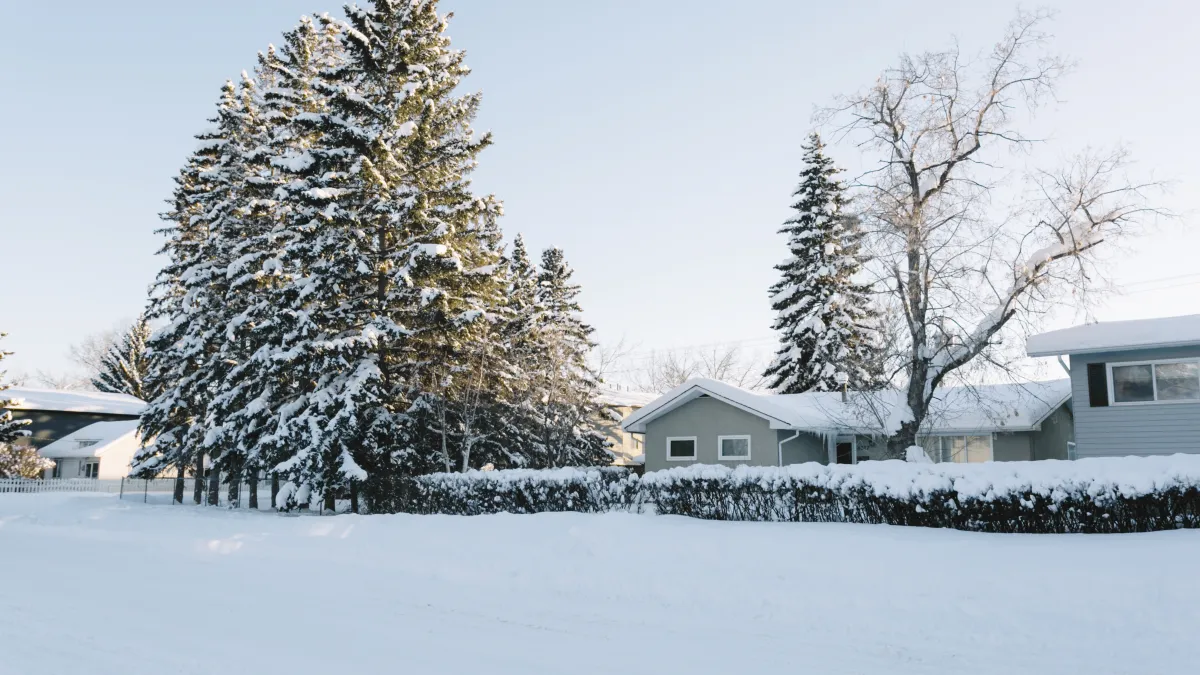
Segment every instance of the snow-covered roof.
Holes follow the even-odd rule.
[[[1103,322],[1077,326],[1031,336],[1026,343],[1028,356],[1050,356],[1064,354],[1200,345],[1200,314],[1152,319]]]
[[[71,391],[13,387],[0,391],[0,401],[11,399],[11,403],[5,407],[12,409],[126,415],[139,416],[147,405],[144,401],[129,395],[84,391]]]
[[[40,449],[38,453],[47,458],[65,458],[100,457],[114,448],[138,444],[137,430],[138,420],[120,420],[94,423],[64,436]]]
[[[599,395],[599,402],[604,405],[619,407],[629,407],[638,408],[648,404],[658,398],[660,394],[646,392],[619,390],[606,387],[601,387]]]
[[[766,419],[772,429],[795,429],[817,433],[851,432],[866,434],[880,434],[895,429],[907,409],[903,392],[894,390],[866,393],[850,393],[844,400],[841,393],[814,393],[783,395],[753,392],[714,380],[698,378],[688,381],[632,414],[621,425],[628,432],[643,433],[649,421],[702,396],[709,396]],[[1036,429],[1047,416],[1071,397],[1070,380],[1060,380],[1019,384],[1002,384],[944,388],[936,395],[928,417],[930,434],[998,431],[1023,431]]]

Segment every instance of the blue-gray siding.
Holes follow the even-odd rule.
[[[706,464],[773,466],[779,463],[779,444],[782,440],[782,459],[784,465],[812,462],[827,463],[830,455],[827,439],[816,434],[801,432],[793,438],[794,430],[772,430],[767,420],[711,397],[702,397],[689,402],[649,422],[644,436],[645,470],[652,471],[697,463]],[[1070,412],[1065,404],[1044,421],[1041,431],[993,434],[993,459],[997,461],[1025,461],[1036,459],[1066,459],[1066,444],[1073,436]],[[718,460],[717,440],[720,435],[750,435],[752,440],[751,460]],[[694,437],[697,441],[697,456],[695,460],[667,460],[667,437]],[[857,454],[860,461],[867,459],[883,459],[887,439],[860,435],[856,437]]]
[[[31,422],[24,429],[31,432],[30,443],[39,448],[73,432],[97,422],[128,420],[137,420],[137,415],[119,415],[99,413],[85,413],[54,411],[24,410],[12,410],[14,419],[26,419]]]
[[[1071,371],[1075,436],[1078,458],[1130,455],[1155,455],[1179,453],[1200,453],[1200,402],[1170,403],[1097,407],[1090,406],[1087,376],[1087,363],[1107,363],[1200,357],[1200,346],[1181,348],[1143,350],[1071,355]]]

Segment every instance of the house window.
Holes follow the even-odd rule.
[[[82,440],[77,440],[77,447],[80,448],[89,447],[98,444],[99,440],[84,440],[80,439]]]
[[[1192,359],[1109,364],[1110,401],[1114,404],[1142,404],[1160,402],[1193,401],[1200,400],[1200,361]]]
[[[98,478],[99,468],[99,462],[90,462],[85,465],[84,470],[84,476],[87,478]]]
[[[749,460],[751,455],[751,437],[748,435],[730,435],[726,436],[718,436],[718,460]]]
[[[667,461],[675,461],[692,460],[696,459],[696,437],[667,437]]]
[[[54,460],[54,464],[52,472],[52,478],[62,478],[62,460]]]
[[[918,444],[925,449],[927,455],[936,462],[973,463],[992,461],[992,435],[978,435],[976,436],[930,436],[918,438]]]

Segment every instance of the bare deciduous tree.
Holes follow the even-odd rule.
[[[892,344],[894,361],[908,408],[889,416],[897,424],[889,430],[888,455],[901,458],[925,425],[936,390],[971,365],[1010,366],[996,348],[1006,335],[1034,325],[1065,292],[1086,290],[1096,282],[1095,249],[1124,235],[1144,217],[1161,212],[1148,205],[1146,192],[1157,185],[1133,182],[1125,174],[1128,159],[1123,151],[1087,152],[1055,170],[1034,170],[1013,209],[999,205],[1003,193],[1017,189],[1006,182],[1019,168],[1004,163],[1035,141],[1021,132],[1019,123],[1054,93],[1068,63],[1044,52],[1046,13],[1019,13],[999,43],[981,59],[966,58],[956,45],[945,51],[902,57],[899,66],[885,72],[871,89],[846,98],[817,118],[837,125],[841,136],[879,154],[879,164],[865,173],[856,184],[878,294],[885,307],[903,318],[903,330]]]
[[[740,348],[735,345],[714,345],[709,347],[656,351],[652,351],[633,375],[633,383],[640,389],[653,392],[665,392],[694,377],[710,378],[748,389],[762,388],[765,383],[762,373],[764,369],[761,361],[745,356]]]

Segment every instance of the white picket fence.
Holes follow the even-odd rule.
[[[174,492],[175,478],[163,478],[146,480],[138,479],[98,479],[72,478],[68,479],[0,479],[0,493],[95,493],[118,494],[124,499],[140,499],[147,502],[150,495],[169,495]],[[259,505],[264,509],[270,506],[270,483],[265,481],[258,484]],[[184,503],[192,503],[195,478],[185,478]],[[239,503],[244,507],[248,506],[249,485],[244,483],[240,487]],[[219,500],[220,505],[228,505],[227,492],[229,487],[222,483],[220,487]],[[202,487],[206,497],[208,486],[206,482]]]
[[[65,492],[110,493],[120,493],[122,489],[122,484],[129,481],[122,479],[52,479],[38,480],[16,479],[0,479],[0,493],[32,493]]]

